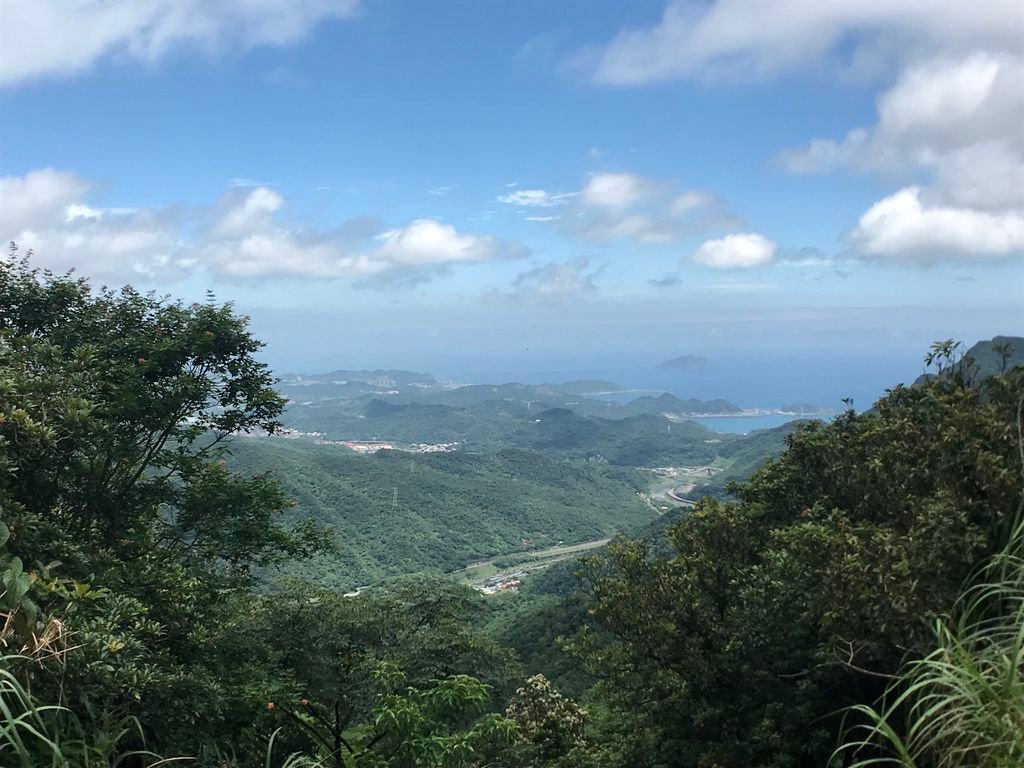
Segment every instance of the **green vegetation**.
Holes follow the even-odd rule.
[[[1024,364],[1024,337],[1004,336],[996,336],[990,340],[979,341],[960,356],[956,366],[947,367],[940,375],[951,375],[955,370],[973,382],[979,382],[990,376],[1002,373]],[[952,355],[962,353],[962,344],[948,340],[936,344],[926,363],[937,354]],[[927,381],[936,374],[925,373],[914,383],[919,384]]]
[[[37,272],[16,258],[0,263],[0,765],[23,767],[165,766],[170,759],[205,768],[311,768],[682,768],[870,765],[1008,767],[1021,761],[1024,626],[1021,547],[1024,368],[1001,365],[988,377],[944,342],[928,355],[938,375],[888,393],[870,412],[712,443],[696,425],[679,425],[679,443],[653,415],[606,421],[562,408],[542,410],[510,430],[523,443],[484,453],[351,455],[340,447],[235,434],[274,431],[284,403],[256,354],[260,346],[229,305],[176,303],[130,290],[93,292],[84,281]],[[728,501],[709,497],[646,528],[648,539],[619,538],[581,563],[563,560],[526,582],[522,594],[485,598],[451,578],[422,572],[483,553],[514,552],[526,532],[539,543],[595,537],[652,520],[636,493],[646,480],[633,467],[677,456],[710,457],[740,474],[783,439],[785,451],[730,488]],[[353,598],[330,586],[376,575],[391,577]]]
[[[710,464],[743,453],[763,460],[771,453],[760,453],[764,440],[744,435],[717,433],[692,421],[675,421],[656,413],[637,413],[618,407],[615,419],[591,414],[581,405],[549,407],[543,402],[511,400],[488,400],[463,407],[445,404],[393,403],[374,398],[366,402],[334,400],[290,406],[283,419],[288,426],[304,432],[318,432],[333,440],[387,440],[399,443],[458,442],[465,449],[475,451],[496,451],[508,448],[520,448],[560,457],[596,459],[620,466],[661,466]]]
[[[778,427],[755,431],[744,436],[742,440],[724,441],[718,447],[719,463],[725,465],[725,469],[707,482],[697,486],[687,497],[695,499],[710,495],[720,499],[730,498],[729,485],[746,480],[771,457],[777,456],[783,452],[787,444],[787,438],[800,428],[800,422],[792,421]]]
[[[681,399],[669,393],[664,393],[656,397],[648,396],[636,398],[628,403],[627,408],[632,411],[659,414],[669,413],[674,414],[728,414],[739,413],[743,410],[731,402],[721,399],[716,399],[708,401],[693,399]]]
[[[983,378],[1010,370],[1018,366],[1024,365],[1024,337],[1004,336],[996,336],[992,339],[978,342],[970,347],[964,355],[964,359],[969,361],[973,376]]]
[[[536,453],[512,449],[481,455],[465,452],[414,455],[391,450],[364,457],[339,446],[316,445],[306,440],[236,439],[228,466],[249,472],[268,472],[296,503],[284,519],[310,521],[334,531],[334,551],[286,569],[287,574],[315,572],[319,583],[351,589],[389,577],[431,569],[453,571],[475,560],[550,546],[562,541],[574,543],[607,537],[652,519],[654,512],[636,493],[645,487],[645,476],[632,470],[545,457]]]
[[[1007,548],[988,563],[978,583],[961,596],[951,617],[935,620],[935,648],[922,659],[911,661],[890,686],[881,711],[866,705],[855,707],[856,713],[865,715],[868,721],[849,730],[855,738],[839,750],[855,759],[853,768],[885,764],[907,768],[920,765],[1010,768],[1024,763],[1024,527],[1019,525]],[[880,747],[889,756],[876,757]]]
[[[0,576],[4,668],[39,700],[69,710],[89,752],[120,741],[139,749],[131,733],[122,740],[125,718],[134,718],[159,745],[183,749],[219,737],[219,721],[249,698],[255,678],[234,659],[230,629],[253,583],[252,570],[319,549],[320,539],[309,525],[286,526],[279,519],[287,500],[270,481],[231,473],[216,460],[227,435],[237,429],[272,428],[282,404],[264,367],[252,358],[259,346],[229,306],[174,304],[130,290],[92,292],[84,281],[35,273],[17,259],[0,264]],[[46,749],[64,742],[53,734],[39,743]],[[30,709],[66,723],[47,707]]]
[[[1024,370],[995,376],[975,388],[952,362],[950,372],[924,387],[896,388],[868,414],[845,413],[828,426],[813,421],[796,429],[783,456],[768,463],[735,491],[737,502],[705,501],[669,529],[670,555],[656,555],[644,541],[620,542],[589,564],[586,577],[594,593],[589,604],[600,630],[580,633],[573,645],[596,677],[614,728],[607,747],[612,760],[631,765],[826,765],[835,746],[844,707],[876,701],[908,654],[924,656],[933,642],[926,620],[947,611],[980,562],[1007,542],[1021,497],[1021,461],[1016,423],[1024,393]]]

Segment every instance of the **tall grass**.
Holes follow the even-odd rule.
[[[16,656],[0,657],[0,767],[5,768],[115,768],[126,765],[155,768],[181,762],[194,766],[195,762],[191,757],[164,758],[147,751],[122,748],[123,742],[131,735],[141,740],[142,730],[138,722],[129,718],[113,729],[98,731],[93,727],[87,732],[75,715],[63,706],[39,704],[11,670],[17,663],[29,660]],[[275,744],[280,728],[270,736],[264,756],[264,768],[327,768],[324,761],[298,753],[288,754],[278,761],[275,757]],[[225,768],[239,765],[232,759],[220,756],[215,763]]]
[[[137,721],[126,719],[108,730],[87,732],[75,715],[63,706],[39,704],[12,670],[20,663],[31,663],[30,659],[14,656],[0,657],[0,766],[6,768],[114,768],[127,762],[152,768],[172,762],[149,752],[123,748],[123,744],[130,735],[135,734],[141,739],[141,729]]]
[[[866,721],[847,732],[850,738],[835,754],[852,761],[851,768],[874,766],[898,766],[902,768],[1021,768],[1024,764],[1024,526],[1018,525],[1007,547],[986,565],[976,586],[964,592],[951,617],[935,622],[936,648],[924,658],[908,664],[879,707],[858,706],[852,712]]]

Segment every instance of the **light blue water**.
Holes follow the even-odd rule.
[[[870,407],[886,388],[900,382],[909,383],[920,373],[920,366],[911,361],[897,364],[881,357],[883,363],[821,355],[800,358],[717,359],[705,370],[696,371],[664,369],[649,364],[596,369],[515,369],[485,372],[461,370],[449,377],[461,383],[501,383],[515,381],[526,383],[554,383],[575,379],[604,379],[641,392],[630,392],[608,398],[624,403],[642,394],[669,392],[679,397],[705,399],[723,398],[742,408],[778,409],[787,404],[804,403],[835,410],[844,409],[843,398],[852,398],[858,411]],[[748,431],[756,427],[737,427],[726,431]]]
[[[776,427],[798,418],[791,415],[775,414],[741,417],[721,417],[695,418],[691,420],[718,432],[745,434],[756,430]]]

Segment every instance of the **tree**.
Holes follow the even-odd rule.
[[[335,591],[314,589],[307,585],[296,585],[291,591],[263,598],[260,609],[242,631],[252,644],[266,650],[262,665],[272,671],[268,679],[290,682],[267,691],[277,711],[288,715],[278,723],[286,729],[281,735],[282,742],[294,750],[314,750],[327,745],[332,756],[354,755],[359,747],[352,742],[353,734],[363,733],[376,720],[382,697],[398,690],[430,691],[442,680],[472,679],[482,685],[472,690],[488,692],[484,704],[493,707],[504,694],[518,670],[511,653],[486,637],[472,622],[479,619],[482,598],[470,589],[439,578],[421,583],[401,583],[378,587],[356,597],[344,597]],[[401,672],[397,683],[381,670]],[[374,741],[393,744],[393,732]]]
[[[240,430],[274,430],[283,405],[267,367],[254,357],[261,346],[229,304],[183,304],[126,288],[93,290],[86,280],[35,270],[12,249],[11,259],[0,263],[0,565],[6,587],[1,607],[14,634],[2,633],[0,640],[20,651],[49,655],[50,665],[21,669],[38,695],[65,702],[82,718],[88,712],[138,715],[147,724],[160,723],[165,740],[195,742],[204,724],[235,696],[231,665],[211,669],[216,644],[253,579],[252,567],[306,554],[320,546],[320,538],[309,526],[283,527],[276,518],[289,502],[266,477],[247,477],[230,472],[220,463],[229,435]],[[79,646],[81,651],[65,655],[51,633],[57,627],[64,646]],[[47,648],[39,648],[39,638],[51,638]]]
[[[506,716],[516,724],[522,741],[527,748],[521,756],[525,764],[559,759],[585,744],[586,712],[570,699],[561,695],[543,675],[534,675],[527,679],[524,685],[517,690],[506,709]]]
[[[955,349],[939,350],[945,373],[913,387],[895,387],[867,413],[846,412],[829,424],[811,422],[789,437],[787,452],[758,471],[749,482],[731,487],[738,501],[723,504],[707,498],[669,530],[670,555],[655,555],[646,542],[622,541],[588,564],[588,581],[594,592],[590,610],[604,632],[583,632],[574,647],[600,678],[605,705],[620,716],[621,726],[611,734],[628,765],[824,765],[832,751],[844,707],[877,699],[908,653],[925,653],[932,642],[927,621],[948,608],[968,575],[1007,540],[1021,490],[1016,420],[1024,392],[1024,370],[1017,369],[974,383],[969,365],[947,364]]]
[[[853,768],[882,765],[904,768],[930,764],[947,768],[1012,768],[1024,762],[1024,557],[1024,527],[1018,527],[1008,546],[987,564],[976,583],[962,594],[950,616],[934,621],[935,647],[926,657],[910,661],[886,692],[878,709],[863,704],[852,709],[863,720],[845,733],[850,740],[836,752],[855,760]]]

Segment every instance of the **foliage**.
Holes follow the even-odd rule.
[[[202,739],[205,727],[237,702],[247,674],[215,651],[231,617],[253,581],[251,570],[319,549],[319,538],[308,525],[284,527],[278,518],[289,502],[267,478],[235,475],[219,463],[225,439],[237,429],[273,429],[283,404],[265,367],[253,357],[260,346],[228,304],[184,305],[130,289],[93,291],[85,280],[37,271],[15,255],[0,264],[0,570],[4,586],[1,609],[5,626],[0,642],[35,659],[31,664],[7,657],[2,665],[45,701],[61,701],[78,717],[120,720],[131,715],[149,729],[159,722],[163,744]]]
[[[931,639],[923,618],[939,615],[952,602],[965,578],[1006,540],[1020,491],[1016,425],[1017,407],[1024,395],[1024,372],[1018,368],[975,385],[955,370],[914,388],[894,388],[869,414],[845,413],[830,424],[807,423],[790,436],[787,452],[733,490],[739,501],[725,504],[707,498],[669,530],[670,556],[655,555],[644,541],[619,542],[589,564],[588,575],[594,594],[591,611],[604,632],[583,631],[574,646],[601,680],[599,694],[616,717],[607,736],[622,763],[632,765],[822,765],[829,759],[842,708],[876,699],[907,652],[925,653]]]
[[[544,387],[477,387],[444,404],[433,389],[418,403],[334,403],[335,426],[431,423],[475,438],[489,452],[418,456],[390,451],[362,458],[336,447],[253,436],[274,432],[283,406],[244,319],[217,302],[187,305],[132,290],[93,289],[82,279],[38,272],[14,254],[0,270],[0,762],[69,767],[160,764],[155,754],[190,755],[199,766],[398,766],[535,768],[826,765],[849,706],[867,718],[859,741],[836,760],[894,759],[903,765],[1016,765],[1021,759],[1022,578],[1019,541],[959,603],[954,619],[940,619],[979,565],[1006,543],[1019,510],[1024,372],[1001,340],[980,368],[943,341],[928,356],[940,370],[909,388],[897,387],[866,413],[708,443],[706,429],[647,414],[614,419],[565,407],[577,396]],[[572,587],[572,563],[558,564],[515,596],[485,598],[440,576],[398,575],[538,545],[594,538],[652,520],[639,465],[720,462],[739,476],[775,450],[785,436],[786,451],[728,490],[732,501],[709,498],[644,530],[657,541],[619,539],[586,564],[584,589]],[[393,578],[345,597],[330,585],[386,576]],[[337,553],[329,553],[316,524],[334,525]],[[557,691],[551,680],[586,704],[586,711]],[[516,399],[534,393],[554,402]]]
[[[109,768],[130,760],[139,765],[153,765],[160,759],[148,751],[125,748],[127,737],[139,735],[137,723],[127,721],[110,725],[108,729],[98,729],[94,723],[87,729],[71,711],[61,706],[41,705],[9,669],[19,660],[6,657],[0,665],[0,759],[3,765],[13,768],[41,768],[48,765],[57,768]]]
[[[440,402],[391,402],[347,392],[321,400],[304,400],[307,394],[295,395],[282,419],[294,429],[318,432],[333,440],[386,440],[400,443],[457,442],[466,450],[494,452],[514,448],[543,453],[547,456],[605,462],[620,467],[685,465],[701,465],[724,460],[761,441],[747,436],[716,433],[692,421],[674,421],[663,416],[657,406],[623,406],[583,398],[523,385],[504,385],[500,387],[463,387],[430,396]],[[767,450],[751,447],[751,458],[763,459],[782,448],[781,439]],[[688,402],[670,399],[677,407]]]
[[[984,567],[980,582],[960,596],[953,617],[935,621],[935,648],[929,654],[908,664],[887,691],[880,710],[860,704],[853,710],[867,720],[848,732],[853,739],[838,750],[855,758],[852,768],[883,764],[908,768],[933,765],[942,768],[1011,768],[1024,764],[1024,528],[1019,526],[1009,546]]]
[[[298,504],[286,513],[291,520],[308,519],[334,530],[334,552],[284,569],[292,577],[315,572],[318,582],[349,589],[399,575],[430,569],[453,571],[479,559],[554,545],[561,541],[573,543],[606,537],[652,519],[654,513],[637,494],[645,478],[629,470],[545,457],[532,452],[511,449],[480,455],[466,452],[414,455],[391,450],[363,457],[338,446],[316,445],[309,441],[254,438],[234,441],[229,466],[246,472],[269,472]]]
[[[461,768],[481,765],[480,757],[498,753],[513,740],[515,724],[495,714],[481,714],[490,698],[489,686],[468,675],[454,675],[432,681],[425,687],[406,686],[404,673],[395,665],[383,662],[375,671],[375,678],[385,690],[377,695],[370,720],[349,729],[339,729],[329,712],[304,698],[295,709],[269,702],[268,709],[281,712],[310,737],[312,753],[292,753],[287,766],[336,766],[340,768],[426,768],[430,767]]]
[[[583,696],[595,683],[597,678],[587,673],[579,659],[563,651],[563,643],[588,623],[588,596],[581,588],[574,574],[580,565],[574,560],[565,560],[526,580],[518,595],[492,601],[495,607],[486,630],[501,645],[514,651],[527,675],[541,674],[560,690],[574,697]]]
[[[506,710],[506,716],[516,724],[522,740],[532,747],[531,751],[537,756],[533,759],[548,760],[560,757],[585,744],[585,734],[586,712],[573,701],[562,696],[543,675],[534,675],[527,679],[524,685],[517,690]]]

